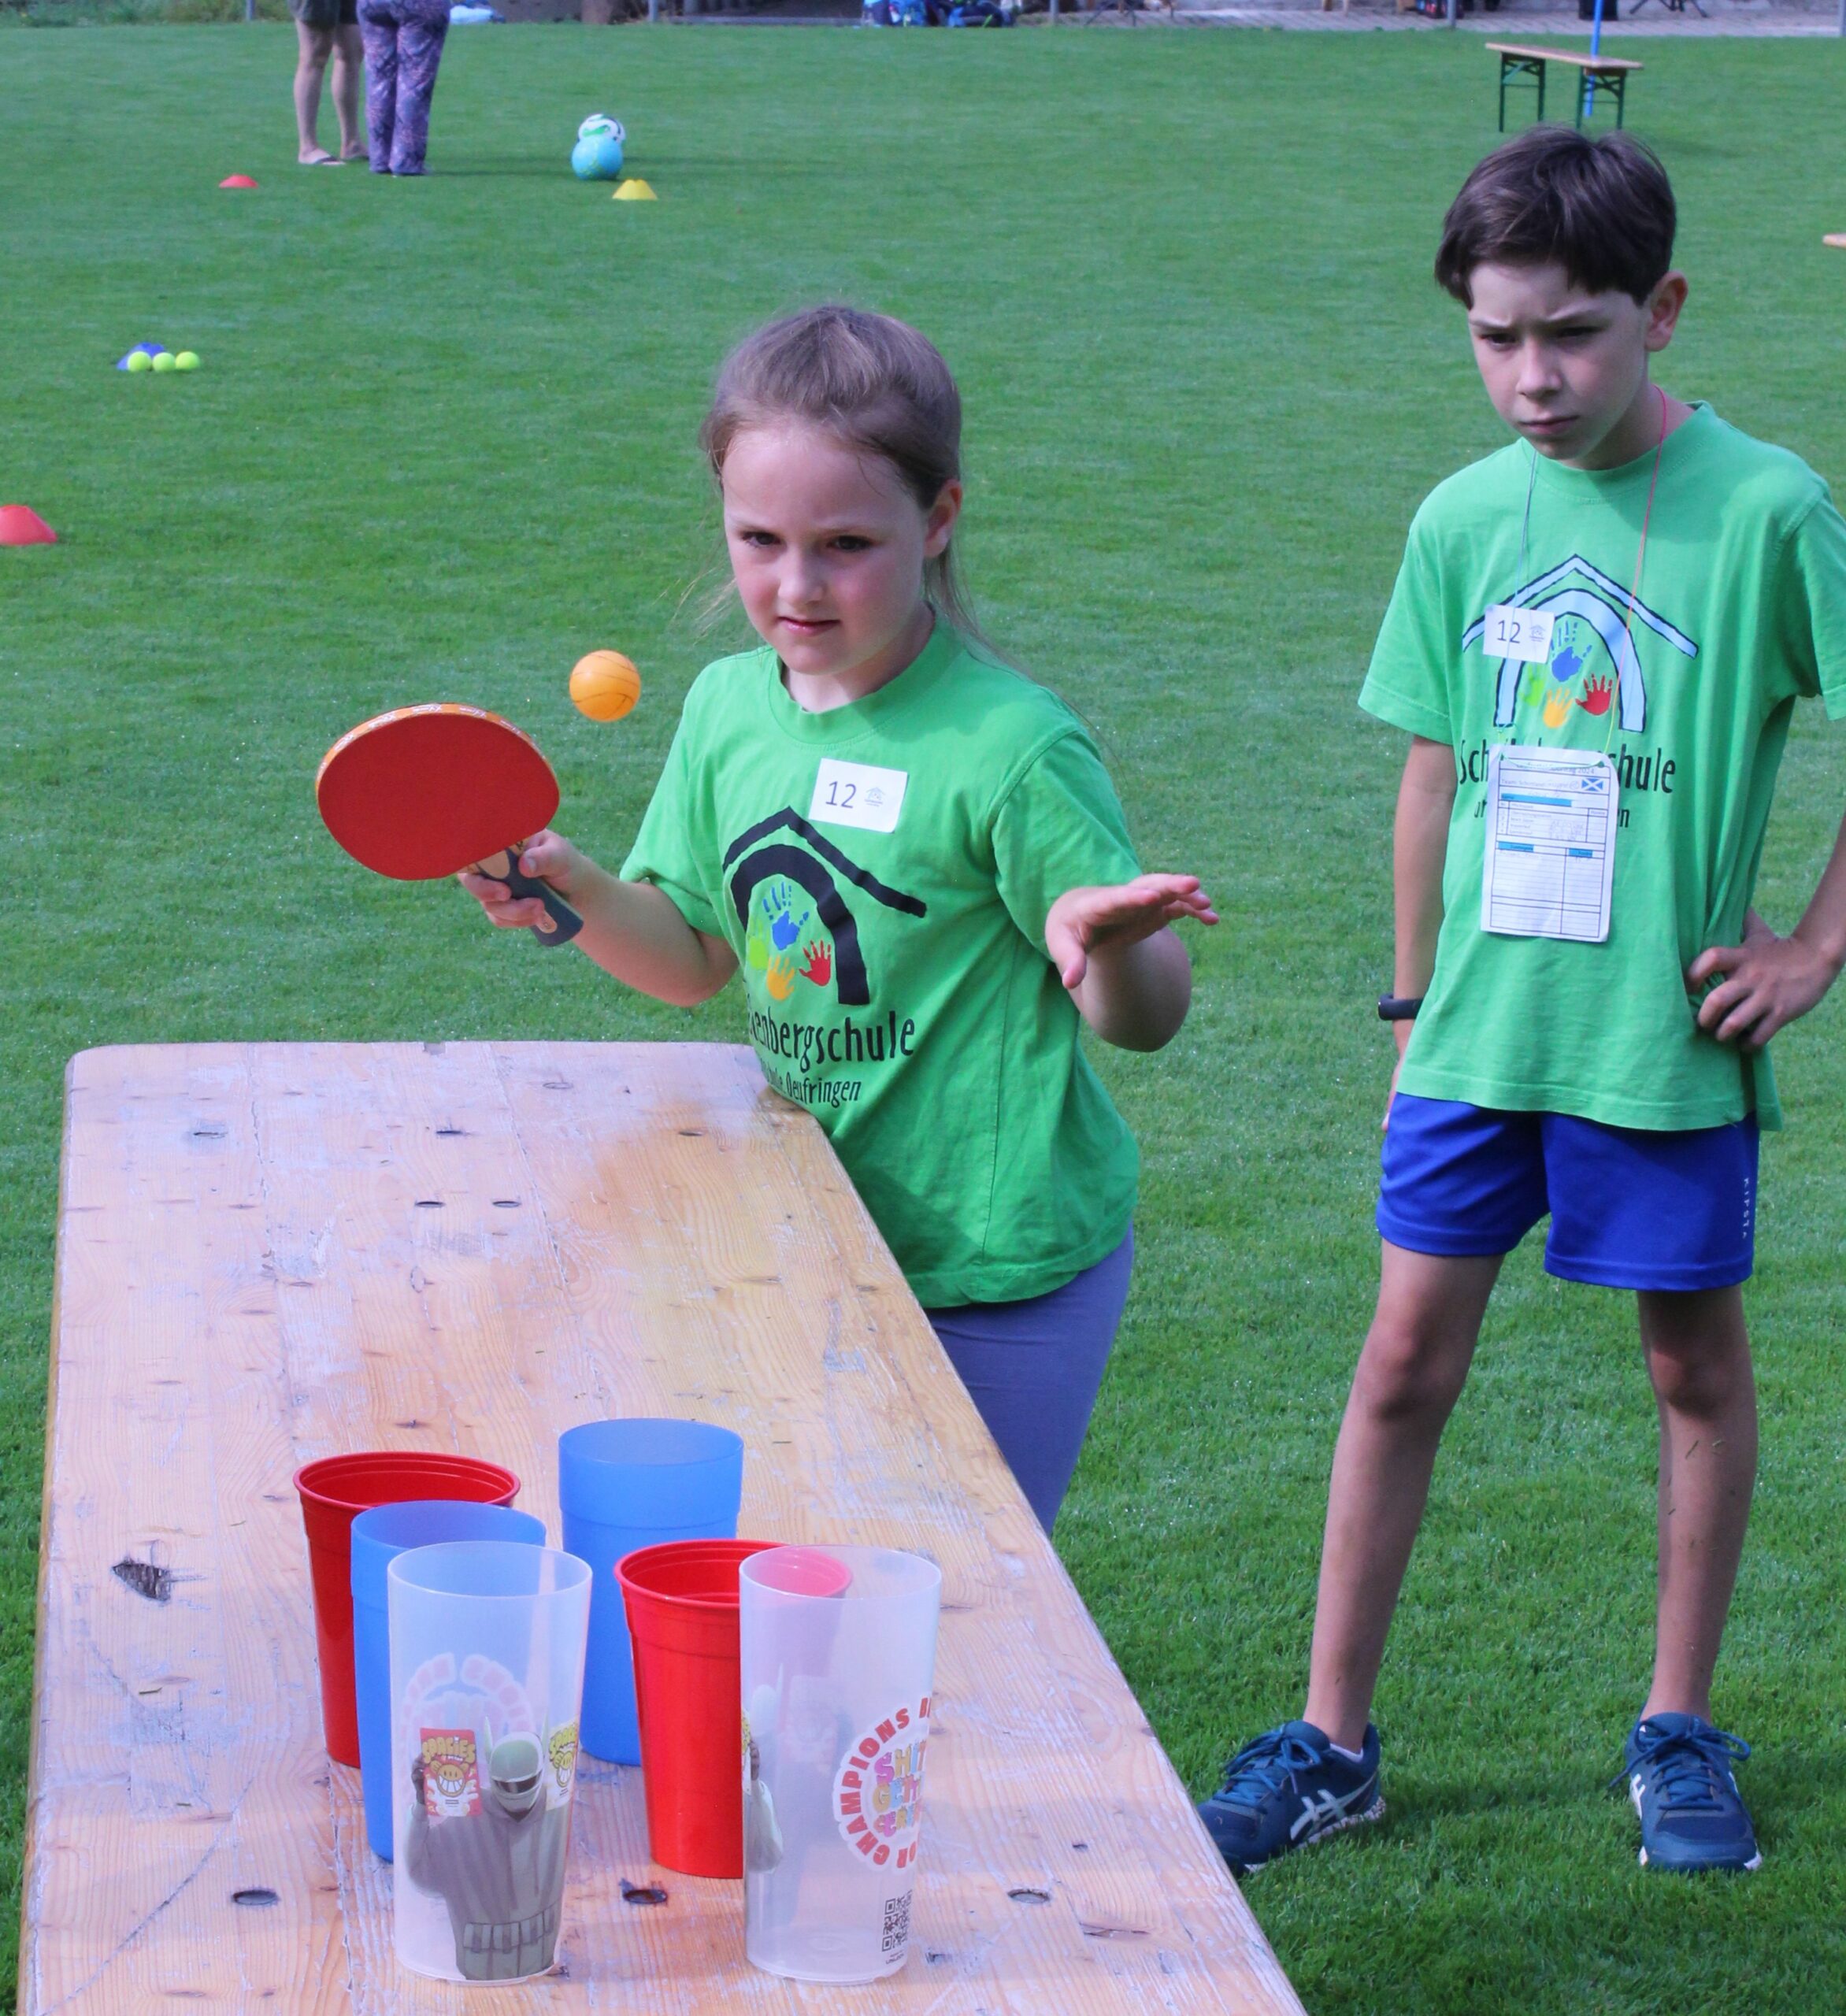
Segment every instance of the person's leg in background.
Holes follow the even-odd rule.
[[[382,175],[391,172],[398,69],[398,18],[392,0],[358,0],[358,31],[362,41],[366,82],[366,118],[371,172]]]
[[[294,98],[298,124],[298,161],[303,165],[320,165],[334,158],[317,141],[317,123],[323,82],[328,63],[335,47],[335,29],[298,18],[298,62],[294,80]]]
[[[1056,1291],[1025,1300],[927,1310],[926,1315],[1045,1531],[1050,1532],[1073,1473],[1127,1297],[1132,1269],[1132,1232],[1115,1251]]]
[[[398,39],[398,85],[395,126],[391,152],[391,172],[400,176],[423,174],[431,102],[449,22],[447,0],[408,0],[403,9]]]
[[[362,39],[354,13],[350,18],[343,12],[343,19],[332,32],[332,94],[339,131],[341,161],[351,161],[365,158],[367,152],[365,130],[361,120]]]

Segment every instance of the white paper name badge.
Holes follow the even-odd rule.
[[[821,761],[808,817],[813,821],[888,833],[895,829],[908,782],[906,771],[825,758]]]
[[[1497,604],[1485,610],[1481,643],[1484,653],[1490,658],[1538,664],[1549,662],[1555,617],[1553,613]]]
[[[1509,744],[1494,747],[1488,757],[1481,928],[1492,933],[1602,943],[1608,938],[1619,784],[1614,766],[1603,753]]]

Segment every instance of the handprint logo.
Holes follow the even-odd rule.
[[[1568,622],[1559,625],[1558,647],[1551,662],[1551,670],[1553,679],[1560,684],[1567,684],[1575,679],[1586,662],[1585,654],[1575,647],[1579,633],[1576,624]]]
[[[780,953],[769,964],[765,975],[765,985],[772,998],[778,1001],[786,1000],[792,991],[795,970],[792,958],[785,953]]]
[[[1607,713],[1611,704],[1614,693],[1614,682],[1606,676],[1599,676],[1588,680],[1579,702],[1585,712],[1596,717]]]
[[[824,987],[830,979],[832,963],[831,950],[823,943],[817,940],[805,948],[806,964],[800,969],[803,976],[815,985]]]
[[[796,944],[812,910],[804,908],[798,919],[791,915],[794,897],[788,883],[778,880],[759,899],[763,914],[768,919],[770,935],[777,953],[786,953]]]
[[[748,964],[757,971],[765,971],[769,962],[769,942],[764,917],[752,910],[746,941],[746,955]]]
[[[1543,673],[1537,667],[1529,667],[1522,676],[1518,699],[1519,705],[1536,704],[1543,692],[1545,681]]]
[[[1565,687],[1559,686],[1553,688],[1546,699],[1543,710],[1543,719],[1546,727],[1555,729],[1562,724],[1574,703],[1573,697]]]

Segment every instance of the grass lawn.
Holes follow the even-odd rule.
[[[409,698],[464,696],[511,713],[560,761],[573,833],[613,862],[638,821],[690,677],[736,634],[695,635],[681,593],[714,559],[714,515],[691,442],[710,375],[728,342],[769,312],[832,294],[900,312],[935,335],[958,370],[970,412],[972,574],[992,631],[1098,724],[1147,860],[1203,873],[1228,921],[1195,944],[1202,984],[1189,1027],[1163,1056],[1103,1061],[1147,1158],[1135,1297],[1058,1543],[1181,1770],[1203,1791],[1229,1747],[1297,1707],[1331,1443],[1376,1276],[1370,1210],[1388,1043],[1370,1007],[1389,969],[1386,834],[1401,741],[1360,718],[1353,696],[1412,509],[1435,480],[1500,439],[1429,262],[1444,202],[1494,135],[1492,62],[1474,37],[1084,32],[983,36],[522,29],[456,33],[443,65],[426,182],[294,168],[287,27],[0,33],[0,163],[9,191],[0,280],[0,498],[34,503],[65,543],[0,556],[0,824],[13,837],[0,973],[0,1859],[15,1887],[23,1815],[61,1066],[82,1046],[150,1040],[740,1036],[736,993],[691,1014],[625,996],[588,966],[488,934],[460,899],[366,879],[324,837],[310,792],[319,754],[354,719]],[[1752,1881],[1681,1883],[1639,1873],[1629,1810],[1601,1789],[1644,1689],[1651,1615],[1655,1429],[1625,1299],[1550,1283],[1529,1251],[1514,1258],[1446,1448],[1377,1707],[1388,1746],[1388,1825],[1254,1879],[1251,1901],[1316,2016],[1833,2011],[1846,1974],[1846,1608],[1840,1602],[1846,1014],[1837,998],[1777,1045],[1792,1127],[1767,1145],[1755,1325],[1765,1428],[1762,1484],[1720,1688],[1719,1715],[1759,1746],[1744,1775],[1768,1860]],[[1666,382],[1846,478],[1846,258],[1819,242],[1846,222],[1845,47],[1827,42],[1648,43],[1629,109],[1677,177],[1694,300]],[[1845,795],[1840,750],[1810,709],[1790,746],[1759,902],[1785,928],[1814,884]],[[578,120],[617,112],[661,204],[617,206],[564,168]],[[628,722],[600,728],[569,710],[565,672],[595,643],[635,654],[649,684]],[[109,365],[143,336],[201,352],[192,379],[129,378]]]

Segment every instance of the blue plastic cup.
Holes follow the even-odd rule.
[[[450,1500],[417,1500],[386,1504],[361,1513],[351,1523],[351,1582],[354,1624],[354,1673],[361,1773],[368,1840],[373,1851],[386,1862],[392,1860],[391,1743],[387,1570],[390,1560],[408,1549],[454,1541],[490,1540],[544,1547],[546,1529],[536,1516],[504,1507]]]
[[[559,1484],[565,1550],[590,1563],[593,1580],[580,1736],[583,1749],[599,1759],[635,1766],[641,1762],[632,1652],[622,1592],[614,1572],[618,1560],[639,1548],[680,1539],[735,1539],[740,1503],[743,1445],[738,1434],[708,1424],[678,1419],[643,1418],[590,1422],[566,1432],[559,1441]]]

